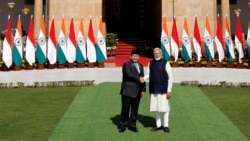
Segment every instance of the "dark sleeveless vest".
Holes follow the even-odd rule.
[[[149,84],[149,90],[150,94],[160,94],[167,93],[168,81],[168,75],[165,69],[165,68],[167,61],[163,59],[159,59],[161,60],[152,60],[150,63],[150,67]]]

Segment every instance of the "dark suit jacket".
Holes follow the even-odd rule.
[[[131,60],[129,60],[123,64],[122,71],[123,74],[121,88],[120,94],[126,96],[134,98],[137,97],[138,94],[141,94],[141,92],[145,92],[146,90],[146,86],[144,82],[143,85],[140,81],[140,77],[143,77],[144,75],[144,71],[143,66],[142,64],[138,62],[139,67],[140,71],[140,73],[139,74],[134,64]]]

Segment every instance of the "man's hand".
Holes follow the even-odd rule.
[[[172,98],[171,97],[171,92],[167,92],[166,97],[168,99]]]
[[[140,82],[142,83],[146,82],[145,81],[143,77],[140,77]]]

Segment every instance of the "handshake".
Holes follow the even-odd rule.
[[[140,77],[140,81],[141,83],[145,83],[145,81],[144,77]]]

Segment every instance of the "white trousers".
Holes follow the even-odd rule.
[[[158,128],[162,126],[161,117],[161,112],[155,112],[155,117],[157,129]],[[163,112],[163,118],[164,122],[163,126],[165,127],[169,127],[169,111],[167,112]]]

